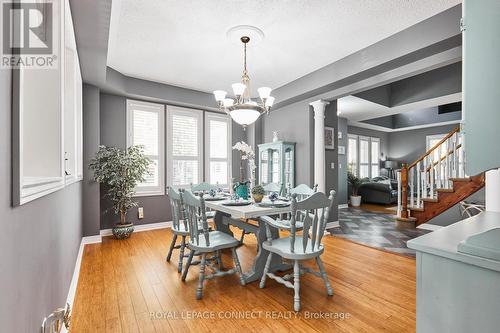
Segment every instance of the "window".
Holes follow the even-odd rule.
[[[348,137],[348,166],[350,171],[361,178],[371,178],[379,176],[380,172],[379,162],[380,150],[380,138],[360,136],[349,134]]]
[[[357,136],[349,135],[348,138],[348,167],[351,172],[356,175],[358,174],[357,169],[357,163],[358,145]]]
[[[203,161],[202,156],[203,152],[202,145],[202,126],[203,120],[201,111],[178,107],[168,106],[168,112],[167,129],[168,137],[167,141],[168,143],[168,165],[167,169],[168,173],[168,184],[173,186],[184,187],[201,182],[203,178]],[[215,151],[216,156],[220,156],[218,151]],[[214,165],[214,172],[217,173],[217,169]]]
[[[370,138],[368,137],[361,137],[360,135],[359,140],[359,177],[362,178],[366,178],[370,177],[369,167],[370,163],[370,155],[369,150]]]
[[[143,145],[146,156],[152,160],[149,168],[150,174],[145,177],[145,181],[137,185],[136,192],[136,196],[157,195],[161,195],[165,194],[164,177],[165,172],[164,161],[164,106],[160,104],[151,103],[132,100],[127,100],[127,147],[134,145]]]
[[[219,115],[207,111],[205,119],[205,180],[212,184],[218,184],[226,187],[230,185],[231,165],[231,119],[226,115]]]
[[[371,177],[378,177],[380,173],[379,161],[380,151],[380,139],[376,138],[371,138]]]

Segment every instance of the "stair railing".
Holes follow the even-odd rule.
[[[401,218],[409,218],[409,214],[410,208],[421,209],[425,200],[433,200],[437,198],[436,193],[438,189],[452,189],[452,179],[466,177],[465,172],[465,153],[462,144],[462,135],[459,128],[457,127],[411,164],[403,164],[401,170],[397,171],[398,191],[398,200],[397,215]]]

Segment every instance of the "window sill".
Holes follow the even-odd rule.
[[[141,197],[158,196],[163,196],[165,195],[165,191],[150,191],[146,192],[146,191],[144,192],[138,192],[134,193],[133,197]]]

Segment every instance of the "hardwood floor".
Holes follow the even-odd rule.
[[[293,291],[268,278],[265,289],[259,289],[257,282],[242,287],[236,275],[206,281],[203,300],[195,300],[195,290],[198,279],[198,267],[194,265],[184,284],[177,272],[177,251],[169,264],[164,260],[172,233],[167,229],[134,233],[130,239],[122,241],[104,237],[102,244],[85,245],[70,331],[74,333],[91,332],[285,332],[415,332],[415,260],[380,251],[330,236],[324,237],[325,253],[321,256],[334,291],[334,296],[328,297],[321,279],[309,274],[302,276],[301,283],[302,311],[296,314],[293,310]],[[244,270],[248,270],[256,250],[254,235],[246,235],[245,240],[246,244],[237,250]],[[230,253],[224,253],[224,261],[227,267],[232,267]]]

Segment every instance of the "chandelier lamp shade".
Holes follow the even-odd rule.
[[[253,123],[264,113],[269,114],[271,108],[274,102],[274,97],[271,96],[272,89],[268,87],[262,87],[257,90],[260,98],[259,101],[252,100],[251,97],[250,80],[247,69],[247,59],[246,55],[247,45],[250,40],[250,38],[246,36],[240,38],[240,39],[244,46],[244,68],[241,82],[232,84],[233,95],[236,97],[232,98],[227,98],[227,92],[222,90],[217,90],[213,92],[215,99],[217,102],[220,110],[229,114],[234,121],[245,128]]]

